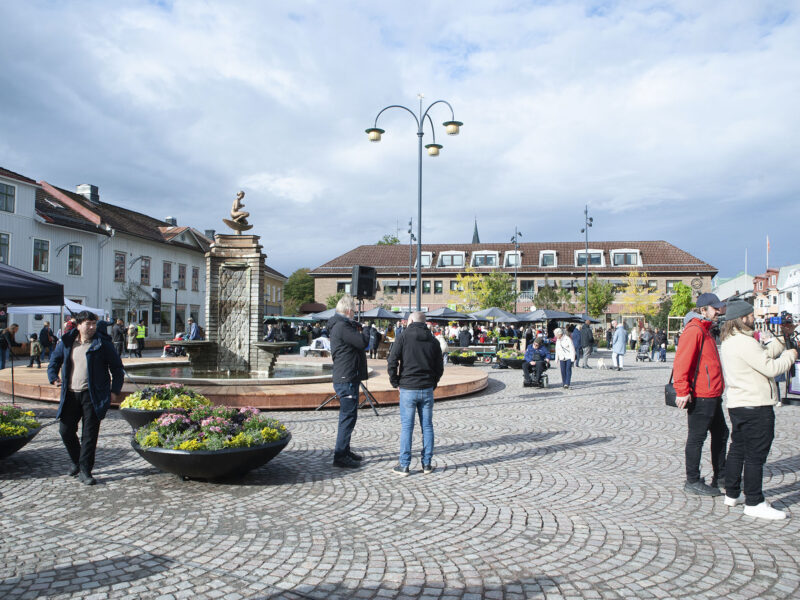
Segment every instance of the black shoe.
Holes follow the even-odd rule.
[[[524,383],[523,381],[523,387],[533,387],[536,385],[532,382],[525,381]]]
[[[75,477],[79,475],[80,469],[78,465],[74,463],[68,472],[68,476]]]
[[[397,475],[404,477],[409,475],[410,474],[410,470],[408,466],[403,467],[403,466],[398,465],[392,469],[392,472]]]
[[[341,468],[358,468],[362,465],[360,462],[353,459],[346,455],[340,458],[334,458],[333,466]]]
[[[426,466],[425,463],[422,467],[423,474],[429,474],[433,472],[434,468],[431,464],[427,464]]]
[[[717,477],[713,477],[711,483],[711,487],[721,489],[725,487],[724,484],[724,480],[720,481]]]
[[[79,481],[84,484],[90,486],[94,485],[97,483],[96,479],[91,476],[91,475],[81,471],[78,476]]]
[[[361,461],[363,460],[363,456],[354,452],[350,451],[348,451],[348,457],[356,461]]]
[[[684,487],[684,491],[688,493],[704,496],[721,496],[722,494],[718,488],[707,485],[702,477],[701,479],[695,482],[685,482]]]

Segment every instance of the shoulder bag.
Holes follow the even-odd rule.
[[[673,384],[674,368],[673,369],[668,384],[665,385],[665,405],[673,407],[677,407],[676,399],[678,398]],[[697,361],[696,368],[692,384],[692,389],[694,389],[699,371],[700,364],[702,357],[702,353],[705,340],[705,333],[703,333],[700,350]]]

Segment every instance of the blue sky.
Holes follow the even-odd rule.
[[[441,105],[432,112],[442,156],[423,159],[423,242],[470,242],[475,216],[484,242],[507,242],[517,225],[525,241],[579,240],[585,203],[595,220],[591,237],[608,240],[665,239],[716,266],[725,277],[743,269],[746,248],[751,272],[764,270],[767,234],[771,243],[770,266],[800,262],[796,229],[800,183],[800,4],[796,2],[501,2],[265,2],[261,1],[61,2],[33,0],[0,4],[0,67],[5,79],[0,98],[0,166],[70,189],[81,182],[98,185],[103,200],[202,229],[219,229],[239,188],[272,266],[288,275],[299,266],[312,268],[360,244],[372,243],[416,217],[416,131],[412,117],[397,110],[385,113],[378,124],[387,131],[381,144],[369,144],[364,131],[386,104],[417,106],[417,94],[449,100],[464,125],[461,136],[446,136],[440,124],[451,115]]]

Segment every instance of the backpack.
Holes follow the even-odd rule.
[[[205,339],[205,332],[201,325],[198,324],[196,325],[199,338],[200,339]]]

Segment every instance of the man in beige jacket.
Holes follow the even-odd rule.
[[[752,306],[744,301],[734,301],[727,304],[724,324],[721,329],[721,358],[727,390],[727,406],[731,424],[731,441],[725,470],[726,506],[733,507],[741,502],[742,478],[744,485],[745,515],[771,520],[786,519],[786,513],[776,509],[765,501],[762,489],[763,466],[769,453],[774,436],[774,405],[780,401],[780,394],[774,378],[790,369],[799,356],[795,349],[788,350],[777,336],[764,345],[753,337],[754,314]],[[782,326],[784,336],[791,335],[795,327],[791,324]]]

